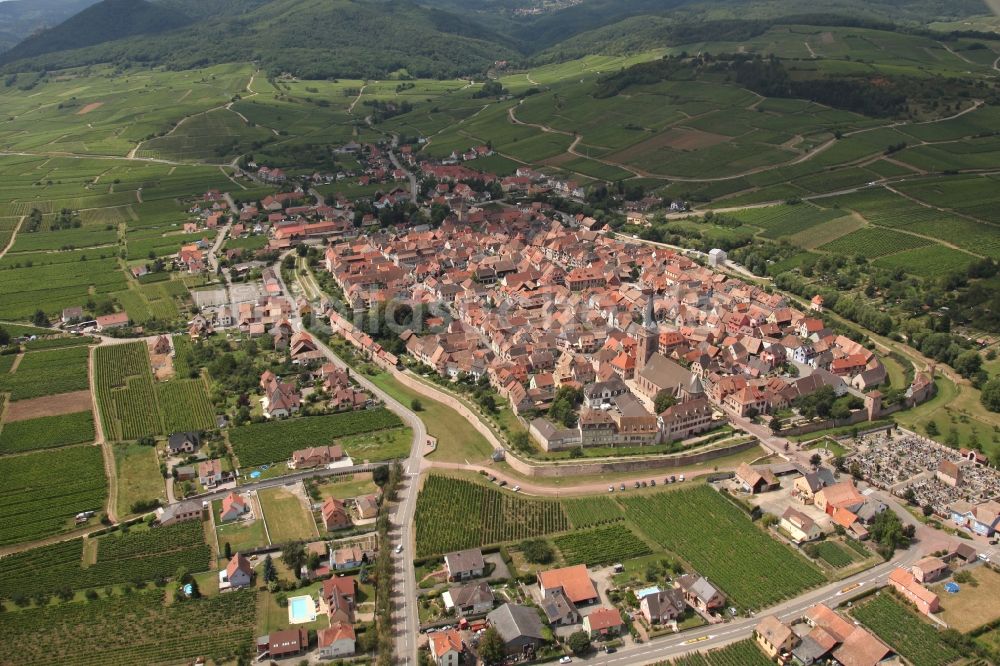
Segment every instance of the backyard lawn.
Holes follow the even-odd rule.
[[[117,505],[119,514],[124,515],[131,513],[131,507],[135,502],[156,499],[165,500],[165,484],[160,472],[158,458],[154,447],[129,444],[127,445],[113,445],[117,471]]]
[[[311,513],[298,495],[284,488],[261,489],[258,496],[272,544],[280,544],[292,541],[313,539],[319,536],[316,525]]]

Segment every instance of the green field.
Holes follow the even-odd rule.
[[[147,502],[157,499],[165,502],[166,498],[164,480],[160,472],[159,461],[154,447],[135,444],[115,444],[113,450],[116,464],[117,484],[117,511],[121,514],[131,513],[131,507],[138,502]]]
[[[722,589],[734,604],[746,608],[763,608],[826,580],[814,566],[785,546],[772,538],[750,521],[748,516],[716,491],[706,486],[700,486],[693,489],[619,498],[629,518],[642,531],[666,549],[678,555],[700,574],[707,577]],[[782,571],[780,578],[773,575],[774,571]]]
[[[0,458],[0,545],[37,539],[67,530],[74,525],[73,516],[82,511],[102,511],[107,495],[107,485],[100,448],[93,446],[76,446],[60,449]]]
[[[585,531],[579,531],[555,537],[553,541],[561,553],[567,565],[584,564],[588,566],[598,566],[621,561],[651,553],[651,548],[622,524]]]
[[[71,663],[87,666],[114,664],[164,664],[185,663],[205,655],[219,663],[229,661],[253,642],[257,608],[256,595],[249,590],[167,605],[163,590],[146,590],[122,596],[104,597],[94,601],[65,603],[0,614],[0,630],[4,635],[7,648],[18,655],[18,663],[41,666],[56,663]],[[178,640],[177,631],[184,626],[184,640]],[[38,640],[39,633],[48,637],[44,642]]]
[[[299,496],[283,488],[266,488],[258,492],[258,497],[267,527],[267,532],[273,544],[280,544],[296,541],[309,541],[319,536],[316,524],[312,515]]]
[[[25,354],[15,373],[0,375],[0,391],[9,392],[13,401],[89,389],[88,372],[88,349],[84,347],[71,347],[69,348],[30,352]]]
[[[880,595],[854,607],[851,614],[915,666],[940,666],[951,663],[960,656],[955,650],[944,643],[933,626],[917,616],[915,612],[896,599],[890,592],[884,590]]]
[[[522,497],[508,490],[455,478],[433,474],[428,476],[418,496],[415,519],[417,555],[421,557],[495,543],[516,541],[569,529],[569,522],[559,503],[554,501]]]
[[[0,453],[10,453],[63,446],[93,441],[95,436],[93,416],[91,411],[90,411],[11,422],[0,425]]]
[[[105,434],[109,440],[129,440],[160,433],[162,429],[146,345],[142,342],[131,342],[123,344],[99,347],[94,352],[95,367],[94,371],[96,392]]]
[[[230,430],[229,437],[235,454],[239,457],[241,466],[250,467],[289,459],[293,451],[302,448],[332,444],[337,438],[400,427],[401,422],[397,416],[383,407],[369,410],[321,416],[295,418],[279,421],[241,426]],[[351,450],[346,450],[347,455],[351,455]]]

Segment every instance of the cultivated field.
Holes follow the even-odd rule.
[[[293,451],[301,448],[331,444],[336,438],[399,427],[401,423],[398,417],[384,408],[312,417],[305,417],[238,427],[230,430],[229,437],[235,454],[244,468],[288,459]]]
[[[92,446],[76,446],[50,451],[41,451],[24,455],[0,457],[0,545],[37,539],[64,531],[74,526],[73,516],[82,511],[102,511],[107,495],[107,485],[100,448]]]
[[[651,553],[651,549],[629,529],[621,524],[584,531],[579,531],[556,537],[552,540],[562,554],[567,565],[583,564],[595,566],[619,562]]]
[[[956,651],[941,641],[937,630],[896,599],[889,591],[883,590],[880,595],[857,606],[850,613],[915,666],[940,666],[951,663],[960,656]]]
[[[93,413],[89,411],[5,423],[0,426],[0,453],[11,453],[50,448],[93,441],[95,436]]]
[[[15,373],[0,374],[0,391],[10,392],[11,400],[15,401],[85,390],[89,387],[87,370],[88,360],[88,350],[85,346],[25,353]]]
[[[678,555],[700,574],[706,576],[721,588],[735,605],[745,608],[763,608],[824,581],[824,576],[811,564],[752,523],[747,515],[709,486],[699,486],[694,489],[620,498],[629,519],[661,546]],[[777,571],[783,572],[780,577],[773,575]]]
[[[477,483],[439,475],[429,475],[419,493],[415,518],[417,551],[419,557],[490,544],[526,539],[569,529],[569,522],[559,503],[555,501],[525,498],[508,491]]]
[[[162,429],[146,346],[143,342],[131,342],[118,345],[99,347],[95,350],[95,385],[105,436],[110,440],[127,440],[160,433]]]

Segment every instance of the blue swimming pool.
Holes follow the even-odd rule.
[[[289,599],[289,619],[290,623],[295,624],[310,622],[316,619],[316,612],[315,605],[311,597],[307,596],[300,596]]]

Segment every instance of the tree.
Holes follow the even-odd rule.
[[[660,414],[672,406],[676,403],[676,399],[672,391],[665,389],[663,389],[656,394],[654,401],[655,414]]]
[[[937,425],[935,421],[931,420],[926,423],[925,427],[925,431],[928,436],[933,438],[939,435],[939,430]]]
[[[981,399],[982,404],[989,410],[995,412],[1000,412],[1000,376],[995,376],[987,382],[982,388]]]
[[[35,311],[33,316],[32,321],[35,326],[42,327],[49,327],[49,322],[48,318],[43,310],[39,309]]]
[[[870,530],[871,539],[879,545],[878,550],[886,559],[890,558],[897,548],[905,548],[909,546],[910,541],[899,517],[891,510],[885,510],[876,517]]]
[[[373,482],[380,487],[384,485],[389,480],[389,468],[383,465],[375,468],[372,473]]]
[[[232,550],[231,545],[228,541],[224,543],[224,559],[232,559]]]
[[[589,634],[585,631],[579,630],[570,635],[567,640],[567,644],[575,655],[579,656],[588,652],[591,648],[591,643]]]
[[[553,561],[554,557],[554,553],[551,545],[545,539],[533,539],[522,542],[521,549],[527,562],[535,564],[547,564]]]
[[[7,330],[0,325],[0,346],[4,346],[10,343],[10,336]]]
[[[275,569],[271,555],[269,553],[265,558],[263,565],[263,578],[265,582],[269,583],[275,581],[277,577],[276,569]]]
[[[410,405],[412,411],[417,412],[423,411],[423,406],[421,401],[417,398],[412,398]]]
[[[489,627],[484,633],[480,641],[478,648],[479,657],[486,666],[493,666],[503,663],[505,656],[505,648],[503,640],[498,631],[493,627]]]
[[[813,453],[809,461],[812,466],[817,467],[819,466],[822,460],[820,453]]]
[[[281,561],[291,569],[297,578],[301,578],[301,568],[306,562],[306,555],[304,547],[301,543],[286,544],[282,549]]]

